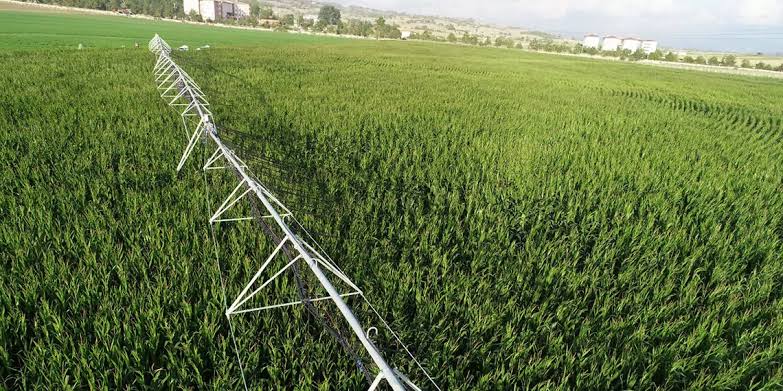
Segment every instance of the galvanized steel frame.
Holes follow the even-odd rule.
[[[250,281],[224,313],[230,321],[232,315],[302,304],[298,301],[248,309],[240,308],[293,264],[303,260],[329,296],[308,300],[310,302],[331,300],[380,371],[368,390],[375,390],[383,379],[396,391],[408,389],[420,391],[419,387],[397,370],[392,368],[370,339],[344,298],[356,295],[363,295],[362,291],[328,258],[316,251],[315,247],[294,232],[285,220],[293,214],[268,189],[248,172],[246,164],[221,140],[209,109],[210,105],[200,87],[170,56],[172,49],[157,33],[149,43],[149,50],[158,56],[153,70],[156,84],[162,98],[181,115],[186,131],[188,142],[177,165],[177,172],[182,169],[198,142],[203,139],[212,141],[216,148],[214,152],[202,167],[203,171],[230,168],[241,178],[239,183],[209,219],[210,224],[251,220],[255,217],[221,218],[223,214],[245,197],[256,197],[267,212],[262,218],[271,220],[283,233],[283,237]],[[251,292],[250,291],[262,274],[284,246],[291,248],[296,255],[289,263]],[[341,294],[334,286],[324,269],[354,291]],[[193,131],[189,132],[188,122],[198,121]],[[417,361],[419,366],[437,389],[437,386]],[[224,165],[215,165],[222,160]]]

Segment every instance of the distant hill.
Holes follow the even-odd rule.
[[[262,2],[262,6],[271,7],[276,14],[281,15],[289,14],[300,15],[317,15],[321,7],[325,5],[332,5],[341,10],[343,20],[355,19],[372,20],[382,17],[389,23],[399,26],[400,30],[421,33],[428,31],[434,35],[445,37],[451,33],[460,36],[465,33],[491,39],[500,36],[505,36],[515,38],[540,39],[556,39],[555,35],[537,31],[533,31],[520,27],[507,27],[479,21],[469,18],[460,18],[430,15],[419,15],[390,10],[382,10],[359,6],[338,4],[326,1],[322,2],[301,0],[271,0]]]

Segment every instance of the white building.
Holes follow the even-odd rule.
[[[654,40],[646,40],[642,41],[641,46],[642,50],[648,55],[656,51],[658,47],[658,42]]]
[[[635,52],[641,48],[641,46],[642,42],[638,39],[634,38],[624,38],[622,42],[622,49],[624,50],[628,50],[632,52]]]
[[[601,50],[606,51],[613,51],[617,50],[620,46],[622,41],[618,38],[614,36],[608,36],[603,38],[601,45]]]
[[[206,21],[215,21],[219,19],[237,19],[249,16],[250,12],[250,8],[249,4],[239,2],[215,0],[183,0],[183,10],[186,15],[194,11],[200,15]]]
[[[600,46],[601,40],[599,36],[591,34],[584,36],[583,45],[583,47],[588,48],[594,48],[598,49]]]
[[[412,32],[410,31],[401,31],[401,39],[405,40],[410,38],[412,34]]]

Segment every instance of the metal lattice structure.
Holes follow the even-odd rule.
[[[370,391],[374,390],[385,380],[393,390],[421,390],[408,377],[390,365],[370,338],[345,300],[352,296],[360,296],[366,300],[362,292],[298,223],[289,209],[265,186],[252,175],[247,165],[220,136],[219,129],[214,123],[210,105],[200,87],[171,57],[171,48],[157,33],[149,43],[149,50],[158,56],[154,67],[154,78],[161,97],[181,115],[188,141],[177,166],[177,171],[181,170],[200,141],[215,147],[215,151],[205,162],[202,168],[205,172],[220,169],[229,170],[235,174],[238,183],[222,204],[209,217],[210,228],[215,224],[248,221],[255,221],[262,229],[263,234],[276,245],[250,280],[231,303],[226,302],[225,314],[230,324],[232,316],[302,304],[318,320],[352,357],[357,367],[367,378]],[[262,291],[277,278],[288,271],[293,274],[297,283],[299,301],[249,308],[248,302]],[[257,284],[274,259],[286,257],[286,264],[261,283]],[[227,212],[234,210],[242,200],[251,207],[251,217],[227,217]],[[382,318],[383,323],[437,390],[438,386]],[[313,290],[305,275],[313,278],[328,294],[322,297],[311,297]],[[337,310],[335,314],[315,307],[318,302],[332,303]],[[359,353],[369,356],[378,371],[373,371],[362,360]],[[345,293],[340,293],[331,281],[337,281],[351,289]],[[239,349],[234,340],[243,377]],[[351,344],[351,340],[358,340],[358,347]]]

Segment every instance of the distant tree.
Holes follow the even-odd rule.
[[[340,22],[341,18],[341,14],[339,9],[334,6],[330,5],[324,5],[320,10],[318,18],[319,22],[324,22],[325,25],[336,25]]]
[[[720,60],[715,56],[711,56],[707,62],[710,66],[711,65],[715,66],[720,65]]]
[[[528,47],[531,50],[539,50],[540,48],[540,44],[538,40],[537,39],[533,39],[529,42]]]
[[[312,28],[315,24],[315,22],[313,19],[301,17],[299,24],[300,28],[307,30]]]
[[[771,65],[763,62],[758,62],[755,66],[756,69],[765,70],[771,70],[773,69]]]
[[[287,27],[289,26],[293,26],[295,22],[295,18],[293,14],[285,14],[280,20],[280,24]]]
[[[728,56],[724,56],[721,62],[722,65],[732,67],[736,66],[736,56],[732,55],[726,55]]]
[[[397,26],[391,26],[387,31],[387,37],[393,39],[400,39],[402,35],[402,33]]]
[[[371,22],[353,19],[348,22],[346,29],[347,34],[366,37],[371,36],[373,28]]]
[[[270,8],[261,8],[259,12],[259,18],[262,19],[276,19],[272,9]]]
[[[472,35],[468,33],[464,33],[463,37],[461,39],[462,42],[466,44],[477,45],[479,44],[479,40],[478,36]]]
[[[388,25],[383,17],[376,18],[375,25],[371,27],[374,30],[376,38],[386,38],[397,39],[401,38],[401,32],[396,25]],[[430,40],[435,39],[430,31],[425,29],[425,30],[422,34],[418,34],[411,39],[421,39]]]
[[[776,71],[779,72],[783,72],[783,63],[782,63],[773,69]]]
[[[514,45],[514,41],[512,38],[502,37],[502,36],[496,38],[494,44],[497,47],[503,47],[512,48]]]
[[[657,50],[649,54],[648,58],[651,60],[659,61],[663,59],[664,55],[663,54],[660,50]]]
[[[522,49],[523,47],[522,43],[518,42],[514,45],[514,48],[518,49]]]
[[[639,60],[645,59],[647,56],[643,49],[639,48],[641,49],[638,49],[632,53],[631,58],[638,61]]]
[[[256,0],[252,0],[250,3],[250,12],[251,16],[253,16],[257,18],[260,16],[260,12],[261,8],[260,3]]]
[[[597,55],[599,54],[599,50],[596,48],[594,47],[584,48],[584,52],[591,55]]]
[[[492,41],[491,40],[488,36],[480,45],[483,46],[490,46],[492,45]]]
[[[199,14],[193,9],[191,9],[189,14],[188,15],[188,19],[192,21],[204,22],[203,21],[203,20],[200,14]]]
[[[683,58],[683,62],[688,63],[694,63],[695,61],[695,60],[692,56],[688,55]]]
[[[679,60],[678,56],[674,53],[670,51],[665,55],[664,60],[665,61],[672,62],[676,62]]]
[[[455,43],[457,40],[457,38],[454,33],[449,33],[448,37],[447,35],[447,40],[448,42]]]
[[[743,59],[741,65],[742,68],[751,68],[753,67],[751,63],[748,59]]]
[[[446,26],[446,29],[451,31],[455,31],[456,30],[454,26],[452,25],[454,24],[450,24]]]
[[[251,20],[252,21],[258,21],[254,18],[242,18],[237,20],[237,24],[241,26],[251,26],[252,24]]]

